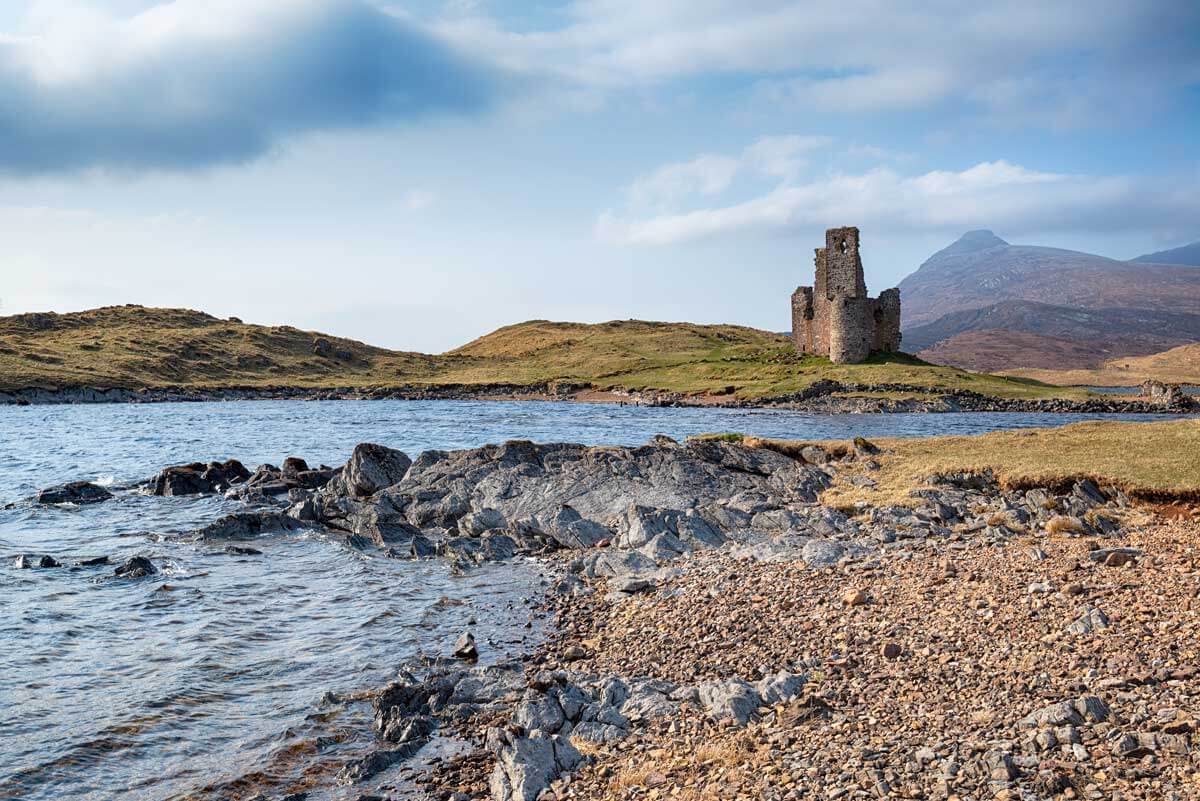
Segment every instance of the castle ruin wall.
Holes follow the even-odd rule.
[[[801,352],[826,356],[838,363],[862,362],[873,352],[896,352],[900,345],[900,297],[898,288],[886,290],[876,300],[868,297],[859,249],[859,229],[852,227],[827,229],[825,247],[814,250],[815,279],[812,287],[799,287],[792,297],[792,340]]]

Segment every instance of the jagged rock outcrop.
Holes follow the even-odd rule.
[[[637,448],[597,448],[571,444],[538,444],[520,441],[455,452],[428,451],[411,461],[402,453],[374,445],[360,445],[338,478],[313,496],[311,509],[294,505],[291,512],[387,547],[404,546],[425,537],[441,553],[468,563],[557,548],[587,550],[612,543],[612,551],[640,556],[612,556],[610,562],[636,563],[642,557],[652,565],[695,549],[717,547],[752,524],[752,516],[740,508],[747,503],[757,512],[813,503],[830,481],[829,471],[775,452],[714,440],[699,440],[682,445],[664,439]]]

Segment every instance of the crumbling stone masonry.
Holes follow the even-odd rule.
[[[877,298],[868,298],[859,251],[859,230],[853,226],[826,230],[826,247],[815,249],[815,286],[798,288],[792,297],[792,338],[800,352],[828,356],[834,363],[856,363],[865,360],[871,352],[897,352],[900,344],[900,292],[895,288],[886,290]]]

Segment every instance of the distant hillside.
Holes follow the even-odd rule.
[[[1200,272],[1184,266],[1125,262],[1076,251],[1037,246],[1010,245],[989,231],[972,231],[934,255],[901,282],[905,331],[929,323],[948,313],[987,306],[1010,299],[1095,309],[1134,308],[1194,314],[1200,310]]]
[[[1008,370],[1033,367],[1053,369],[1099,366],[1104,360],[1125,355],[1143,355],[1200,340],[1200,270],[1188,266],[1119,261],[1085,253],[1048,247],[1011,245],[987,230],[970,232],[932,256],[900,284],[903,300],[905,349],[937,363],[984,370]]]
[[[1133,262],[1178,265],[1200,266],[1200,241],[1176,248],[1157,252],[1140,256],[1132,260]]]
[[[955,365],[975,370],[992,370],[1012,368],[1014,358],[1021,358],[1020,366],[1054,368],[1064,365],[1091,365],[1121,355],[1153,353],[1183,344],[1200,341],[1200,315],[1123,308],[1099,309],[1060,306],[1019,300],[1007,300],[990,306],[951,313],[905,332],[903,345],[927,360],[941,364],[952,358]]]
[[[1021,376],[1043,381],[1080,386],[1135,386],[1148,379],[1185,384],[1200,385],[1200,344],[1190,344],[1146,356],[1112,359],[1097,369],[1087,370],[1063,370],[1021,369],[1010,371],[1010,375]]]
[[[1013,331],[987,329],[956,334],[920,351],[918,357],[931,363],[957,366],[970,370],[999,372],[1008,375],[1016,375],[1020,373],[1012,369],[1015,362],[1031,367],[1053,370],[1062,365],[1083,365],[1095,363],[1097,354],[1091,346],[1071,339]]]
[[[502,328],[448,353],[436,355],[391,351],[351,340],[285,326],[264,327],[187,310],[121,306],[68,314],[45,313],[0,317],[0,389],[39,387],[161,388],[288,387],[292,388],[514,385],[531,386],[560,381],[602,389],[657,390],[699,394],[712,393],[750,398],[796,392],[822,379],[864,383],[900,383],[932,387],[965,388],[1000,397],[1039,397],[1060,394],[1057,389],[1026,381],[982,375],[931,365],[904,355],[876,358],[862,365],[831,365],[827,360],[799,355],[785,336],[746,327],[628,320],[596,324],[532,321]]]

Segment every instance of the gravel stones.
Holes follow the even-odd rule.
[[[1126,530],[1127,541],[1112,544],[1155,554],[1142,570],[1116,572],[1091,559],[1085,538],[1017,539],[1010,546],[968,536],[905,542],[874,556],[815,571],[798,561],[762,562],[736,558],[724,550],[694,552],[676,561],[654,588],[613,602],[603,593],[574,596],[559,607],[559,629],[548,651],[551,660],[572,642],[588,641],[592,656],[571,668],[612,676],[648,675],[678,684],[673,711],[615,741],[589,740],[596,762],[579,768],[564,793],[582,801],[621,797],[700,798],[1050,798],[1069,789],[1076,798],[1187,799],[1194,795],[1194,710],[1200,707],[1200,671],[1200,621],[1195,593],[1200,527],[1179,520]],[[1114,613],[1102,637],[1066,634],[1067,626],[1087,612],[1090,626],[1109,616],[1063,591],[1028,593],[1029,585],[1044,582],[1065,588],[1072,584]],[[767,688],[780,671],[808,677],[791,696],[775,697]],[[869,590],[870,604],[848,608],[843,596]],[[710,713],[734,697],[742,701],[738,714]],[[1043,557],[1036,562],[1026,555],[1034,541]]]

